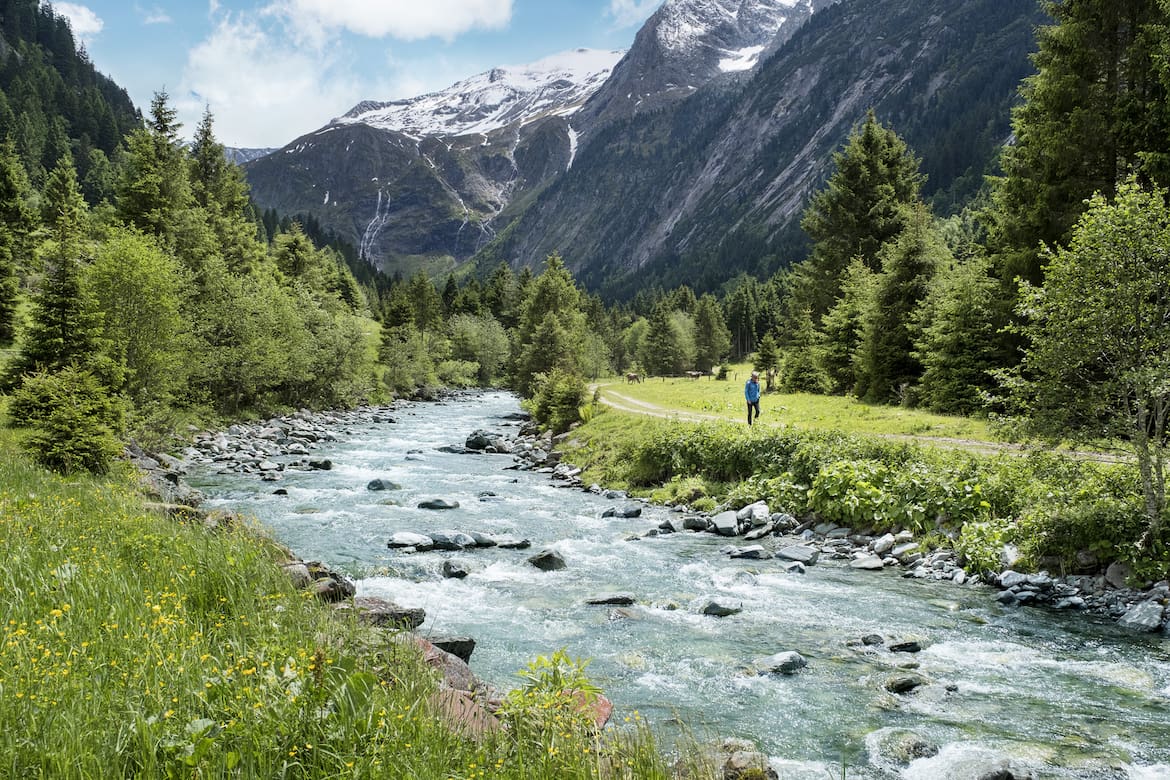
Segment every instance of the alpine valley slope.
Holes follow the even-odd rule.
[[[712,81],[742,82],[761,55],[811,15],[814,6],[831,0],[669,0],[643,27],[630,53],[575,50],[526,66],[497,68],[430,95],[394,102],[364,101],[323,128],[297,139],[278,151],[245,165],[256,203],[284,214],[312,214],[324,227],[353,242],[368,261],[387,271],[409,274],[420,267],[436,275],[471,257],[495,238],[497,230],[532,201],[540,191],[574,165],[579,146],[608,121],[671,105]],[[597,109],[579,113],[587,101]]]
[[[629,53],[575,51],[530,66],[494,69],[435,94],[393,103],[364,102],[330,124],[245,167],[257,203],[285,214],[312,214],[328,229],[359,246],[365,259],[388,272],[443,274],[472,257],[485,272],[499,262],[537,267],[548,254],[559,251],[584,284],[612,298],[629,295],[645,282],[710,289],[743,269],[764,274],[800,256],[799,212],[830,170],[832,155],[871,106],[921,154],[931,196],[947,207],[971,196],[1009,132],[1009,110],[1021,78],[1029,73],[1034,26],[1044,18],[1032,0],[669,0],[640,29]]]
[[[514,220],[476,260],[485,269],[499,261],[536,266],[548,254],[557,250],[580,281],[606,298],[625,298],[649,283],[668,288],[686,282],[698,291],[713,289],[743,270],[763,276],[803,257],[806,249],[798,220],[809,199],[832,170],[832,157],[870,108],[905,139],[918,156],[928,179],[924,193],[941,213],[959,207],[975,193],[1010,134],[1010,113],[1021,79],[1030,73],[1035,27],[1046,19],[1031,0],[843,0],[818,12],[754,70],[746,84],[713,83],[671,106],[610,123],[583,144],[573,168],[554,180],[530,206],[501,214]]]

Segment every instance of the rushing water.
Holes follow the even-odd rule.
[[[770,754],[782,777],[813,778],[849,778],[972,779],[1002,757],[1042,778],[1170,778],[1170,643],[1163,637],[1136,636],[1084,615],[1001,607],[990,590],[903,579],[895,571],[861,572],[825,559],[802,575],[784,573],[776,561],[736,561],[720,551],[730,541],[708,534],[683,533],[630,541],[626,538],[657,526],[670,510],[649,506],[638,519],[601,518],[607,508],[625,504],[556,485],[543,475],[512,469],[509,455],[444,455],[436,447],[460,443],[477,427],[507,432],[517,402],[510,394],[490,393],[450,403],[405,405],[394,412],[397,422],[350,430],[313,454],[334,461],[333,471],[288,472],[279,484],[289,495],[273,495],[274,484],[236,475],[196,474],[191,480],[216,504],[257,516],[304,559],[320,559],[357,577],[359,592],[427,610],[421,633],[470,635],[478,641],[471,665],[478,676],[502,690],[518,685],[517,671],[538,655],[564,648],[573,656],[592,659],[588,672],[615,703],[617,721],[638,712],[668,738],[681,722],[697,738],[746,737]],[[406,555],[386,548],[392,532],[479,531],[531,538],[531,551],[488,549]],[[900,766],[879,756],[875,746],[894,729],[910,729],[942,748],[937,755]],[[753,658],[796,649],[810,661],[794,676],[758,676],[750,671]],[[926,649],[914,655],[862,651],[854,645],[866,634],[920,637]],[[906,696],[887,693],[883,684],[907,662],[931,683]],[[545,546],[562,553],[569,567],[543,574],[525,560]],[[584,604],[585,599],[610,592],[631,593],[638,605],[620,610]],[[711,597],[742,602],[743,612],[722,619],[697,611]],[[474,571],[465,579],[443,579],[439,568],[449,556],[470,563]],[[444,513],[415,508],[420,499],[455,498],[461,507]],[[369,492],[365,485],[378,476],[400,484],[399,492]]]

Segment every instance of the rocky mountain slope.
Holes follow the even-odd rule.
[[[870,107],[922,157],[929,195],[941,211],[963,203],[975,191],[1009,133],[1009,111],[1021,78],[1029,72],[1034,26],[1043,19],[1035,4],[1004,0],[668,0],[646,23],[627,54],[578,51],[530,66],[493,69],[436,94],[390,103],[364,102],[330,124],[245,167],[257,203],[285,214],[312,214],[324,227],[359,246],[365,258],[387,272],[441,274],[472,258],[482,270],[502,261],[535,267],[556,250],[588,285],[615,297],[628,294],[647,281],[710,288],[742,270],[765,274],[803,256],[798,214],[829,172],[832,155]]]
[[[831,157],[871,106],[880,120],[901,134],[921,158],[928,177],[927,194],[943,209],[971,196],[1009,132],[1009,113],[1020,79],[1031,71],[1028,56],[1040,14],[1032,4],[1005,0],[844,0],[815,14],[743,83],[728,89],[716,83],[667,109],[611,123],[584,146],[573,169],[560,176],[479,259],[484,267],[501,260],[536,266],[550,252],[559,251],[585,284],[610,296],[626,296],[645,283],[713,288],[740,270],[766,274],[804,255],[798,215],[830,170]]]
[[[829,0],[668,0],[649,22],[629,53],[577,50],[526,66],[497,68],[458,83],[440,92],[398,102],[364,102],[324,127],[245,167],[258,204],[286,214],[313,214],[324,227],[360,246],[365,257],[386,271],[409,274],[419,267],[440,274],[488,246],[502,229],[545,188],[573,166],[584,140],[603,124],[651,106],[666,106],[719,77],[747,74],[760,55],[806,19],[814,6]],[[639,100],[615,102],[606,96],[627,88],[630,78],[641,82]]]

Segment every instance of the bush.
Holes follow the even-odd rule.
[[[809,501],[808,497],[809,489],[807,485],[796,483],[791,472],[786,472],[777,477],[753,476],[733,487],[727,497],[728,504],[734,508],[739,508],[761,500],[765,501],[773,512],[781,511],[796,515],[803,514],[808,508]]]
[[[27,378],[15,395],[9,409],[10,420],[15,425],[33,428],[23,445],[40,465],[62,474],[81,472],[105,473],[122,448],[114,432],[122,423],[121,407],[89,372],[70,367],[52,374],[41,373]]]

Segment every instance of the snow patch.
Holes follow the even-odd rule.
[[[342,117],[335,119],[331,127],[359,123],[380,129],[400,132],[414,138],[440,135],[456,137],[471,134],[485,134],[515,123],[525,124],[553,114],[564,115],[573,113],[603,84],[625,52],[578,49],[525,65],[498,67],[459,82],[445,90],[414,98],[383,103],[364,101]]]
[[[752,69],[757,63],[760,55],[764,50],[765,46],[749,46],[734,52],[729,52],[730,56],[720,60],[717,67],[723,72],[738,72]]]
[[[578,148],[579,134],[569,125],[567,129],[569,144],[570,157],[566,167],[566,171],[572,167]]]
[[[328,205],[330,200],[330,192],[326,191],[323,202],[323,205]]]

